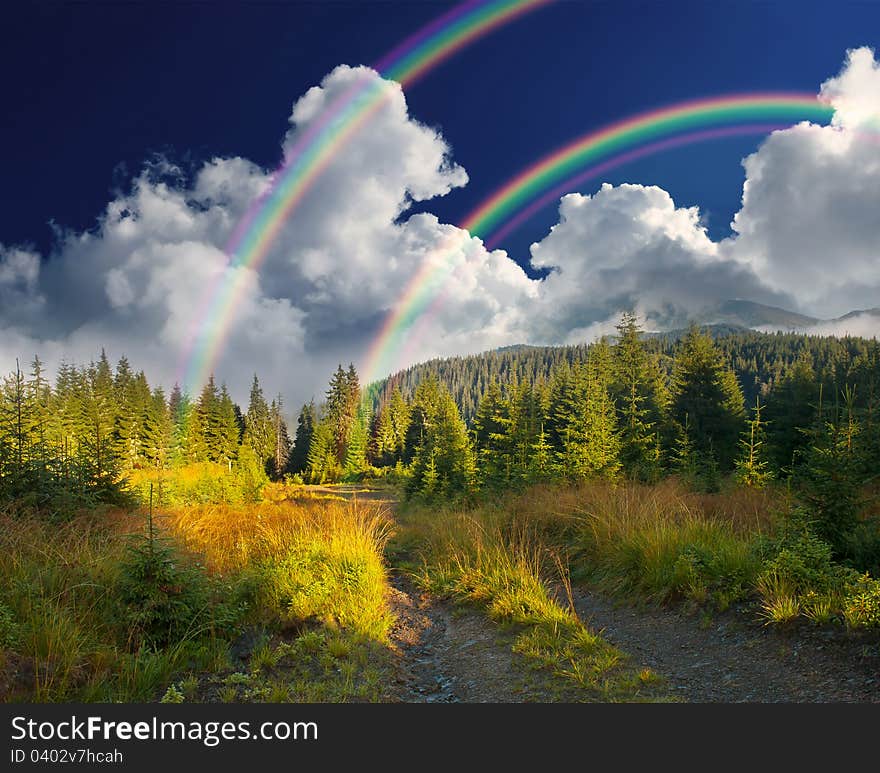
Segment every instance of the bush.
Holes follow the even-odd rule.
[[[875,577],[880,577],[880,523],[876,520],[868,520],[857,525],[845,538],[843,551],[847,562],[857,570],[868,573]]]
[[[825,593],[841,588],[845,583],[845,570],[833,561],[831,545],[814,534],[806,523],[800,520],[793,520],[785,523],[777,536],[759,543],[759,550],[764,560],[764,569],[762,576],[774,575],[796,594],[800,595],[808,592]]]
[[[180,561],[168,540],[156,535],[150,520],[146,535],[135,538],[122,562],[119,598],[125,609],[125,618],[134,633],[132,644],[135,649],[142,644],[156,648],[165,647],[209,633],[232,634],[249,606],[249,598],[254,592],[243,583],[225,583],[210,578],[199,564],[188,565]]]
[[[19,627],[16,621],[13,611],[4,603],[0,600],[0,650],[13,648],[18,644],[19,638]]]
[[[866,574],[860,576],[850,588],[844,600],[843,614],[847,624],[850,628],[863,627],[875,627],[880,626],[880,582]]]

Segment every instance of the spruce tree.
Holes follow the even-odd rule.
[[[617,326],[618,338],[613,350],[614,358],[612,392],[617,407],[620,444],[620,459],[623,470],[628,476],[643,480],[654,480],[659,472],[656,441],[662,420],[665,401],[663,393],[662,376],[655,360],[649,357],[642,339],[642,331],[634,314],[625,313]]]
[[[500,485],[508,482],[510,476],[509,441],[509,432],[511,424],[508,401],[504,399],[497,381],[493,379],[478,407],[474,423],[474,431],[477,468],[483,485]]]
[[[224,383],[221,388],[218,405],[217,450],[215,461],[225,464],[230,471],[233,463],[237,458],[241,437],[241,430],[240,411],[236,411],[236,406],[233,402]]]
[[[773,475],[765,456],[765,444],[764,439],[766,422],[762,421],[761,416],[762,406],[757,396],[751,419],[740,442],[740,455],[736,462],[736,476],[740,483],[751,488],[762,488],[772,479]]]
[[[194,407],[188,394],[182,391],[179,384],[175,383],[169,398],[169,416],[172,424],[169,454],[169,463],[174,466],[181,466],[192,460],[190,453],[190,424],[193,418]]]
[[[701,333],[696,326],[691,326],[680,346],[675,359],[671,408],[671,418],[682,427],[687,417],[690,441],[697,455],[709,463],[713,457],[724,472],[733,468],[739,436],[743,425],[744,417],[742,392],[734,374],[724,363],[721,353],[709,336]]]
[[[283,417],[283,402],[280,393],[273,401],[270,407],[269,415],[273,436],[273,452],[270,470],[271,477],[276,480],[282,477],[287,467],[291,451],[291,442],[286,422]]]
[[[264,469],[269,470],[274,464],[275,450],[275,429],[269,406],[265,399],[256,374],[254,374],[247,411],[244,418],[244,437],[243,442],[251,447]]]
[[[436,493],[453,493],[465,491],[472,485],[475,473],[474,457],[467,429],[460,416],[457,406],[448,390],[432,378],[418,386],[414,399],[411,435],[419,439],[414,451],[410,477],[407,483],[407,492],[413,495],[424,491],[426,475],[429,481],[436,475],[436,486],[431,486]],[[413,432],[413,424],[418,434]]]
[[[303,405],[298,416],[297,425],[293,446],[288,460],[287,471],[294,474],[298,474],[305,471],[308,463],[309,451],[316,422],[316,414],[314,402]]]

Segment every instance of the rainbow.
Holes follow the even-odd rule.
[[[552,152],[510,179],[460,221],[459,226],[466,234],[432,252],[407,285],[392,308],[366,354],[363,370],[365,384],[378,379],[397,365],[397,354],[411,346],[415,323],[419,321],[421,327],[436,311],[449,288],[444,286],[455,267],[454,257],[471,236],[482,238],[489,249],[541,208],[586,180],[639,158],[697,142],[744,134],[764,133],[805,120],[828,122],[834,110],[814,95],[784,92],[738,94],[684,102],[639,114],[588,133]]]
[[[237,307],[248,284],[248,269],[258,269],[285,222],[338,152],[382,107],[393,86],[384,82],[375,83],[368,76],[334,100],[287,151],[285,164],[275,172],[266,191],[256,199],[234,230],[224,249],[231,262],[210,285],[194,317],[187,344],[182,351],[179,368],[185,390],[191,392],[199,388],[214,369]],[[384,78],[395,80],[402,86],[410,85],[470,43],[521,16],[554,0],[468,0],[435,20],[402,42],[373,66]]]

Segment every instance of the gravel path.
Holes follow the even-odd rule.
[[[523,665],[516,660],[502,631],[482,613],[453,606],[422,593],[402,574],[392,576],[392,604],[398,619],[392,638],[401,656],[396,688],[397,699],[406,702],[457,703],[512,703],[549,700],[549,696],[529,680]]]
[[[757,622],[754,609],[745,606],[730,610],[702,625],[699,616],[687,615],[674,608],[637,608],[615,605],[607,599],[585,590],[577,590],[575,605],[580,618],[637,661],[650,667],[667,678],[672,692],[687,702],[880,702],[880,633],[851,634],[841,629],[818,629],[808,624],[797,624],[785,629],[765,626]]]

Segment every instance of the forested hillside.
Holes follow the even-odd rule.
[[[876,344],[865,339],[851,337],[839,338],[786,333],[765,333],[722,325],[705,327],[736,374],[748,405],[753,405],[757,395],[765,396],[800,359],[808,363],[816,378],[828,387],[849,381],[866,357],[876,356]],[[449,389],[466,421],[472,421],[479,403],[493,379],[503,386],[521,382],[532,384],[549,378],[552,369],[564,362],[570,365],[586,362],[590,346],[581,344],[555,347],[515,346],[470,356],[436,359],[415,365],[369,386],[368,390],[374,409],[398,386],[405,397],[411,397],[419,383],[432,376]],[[643,335],[645,350],[658,357],[660,367],[667,376],[671,374],[674,350],[686,331],[655,335]]]
[[[398,506],[400,542],[387,549],[406,564],[417,547],[424,565],[417,579],[427,592],[487,606],[493,618],[527,626],[512,650],[598,698],[659,696],[653,675],[617,669],[617,655],[565,609],[546,580],[541,556],[555,556],[555,573],[587,579],[611,593],[663,601],[681,599],[718,611],[752,599],[765,622],[786,623],[799,619],[861,631],[880,627],[880,527],[876,495],[880,453],[880,346],[874,341],[735,332],[714,338],[693,327],[681,336],[645,337],[633,315],[623,315],[614,338],[587,347],[517,348],[422,364],[364,391],[354,366],[336,368],[322,403],[301,406],[291,442],[280,396],[268,403],[255,375],[244,412],[212,377],[196,397],[174,388],[168,397],[123,357],[113,368],[104,356],[86,366],[63,365],[52,380],[38,358],[4,378],[0,400],[0,569],[15,580],[0,592],[0,643],[9,695],[56,699],[167,699],[245,700],[384,699],[390,692],[391,656],[385,647],[394,628],[384,554],[391,529],[383,505],[344,504],[329,483],[374,481]],[[241,633],[254,627],[304,631],[291,645],[280,639],[251,654],[249,676],[230,660]]]

